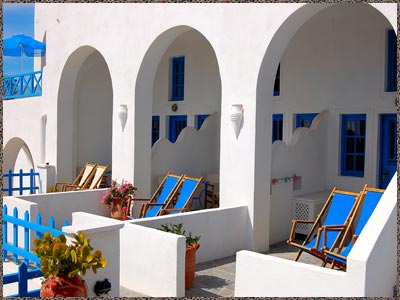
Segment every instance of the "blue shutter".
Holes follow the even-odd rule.
[[[282,140],[283,136],[283,114],[273,114],[272,119],[273,119],[272,130],[272,143],[277,140]]]
[[[175,142],[180,133],[187,125],[187,116],[181,115],[179,116],[170,116],[169,119],[169,140],[173,143]]]
[[[278,68],[276,74],[275,80],[274,83],[274,87],[273,96],[279,96],[280,94],[280,65],[279,63]]]
[[[153,116],[152,119],[152,146],[159,138],[159,127],[160,117],[158,116]]]
[[[387,74],[386,91],[388,92],[392,92],[397,91],[397,38],[394,30],[388,30],[387,37]]]
[[[341,175],[347,176],[364,177],[365,150],[366,130],[366,114],[350,114],[348,115],[343,115],[342,118],[341,147]]]
[[[205,114],[201,115],[197,115],[196,128],[198,130],[200,129],[204,121],[209,115],[210,114]]]
[[[174,57],[172,60],[172,77],[171,96],[171,100],[174,101],[182,101],[184,98],[184,83],[185,61],[185,57],[183,56],[181,57]]]
[[[308,129],[311,125],[313,120],[317,115],[317,113],[307,113],[303,114],[296,114],[296,128],[303,127],[307,127]]]

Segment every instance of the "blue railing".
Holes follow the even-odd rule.
[[[2,191],[8,193],[8,196],[12,196],[14,191],[18,191],[20,196],[21,195],[22,195],[24,190],[25,192],[26,190],[30,192],[30,194],[35,194],[36,191],[39,190],[39,186],[36,185],[36,182],[35,177],[40,175],[38,174],[40,173],[34,172],[32,168],[28,173],[24,173],[22,169],[20,169],[19,173],[13,173],[11,169],[6,173],[2,175],[4,179],[5,177],[6,181],[7,182],[3,182],[3,186]],[[14,177],[18,177],[20,179],[18,180],[19,184],[18,187],[14,187]],[[24,179],[25,177],[29,177],[29,184],[28,186],[24,186]]]
[[[26,73],[18,75],[4,76],[2,80],[3,84],[2,95],[4,100],[16,98],[20,98],[38,96],[42,96],[42,71],[37,71],[35,72]]]
[[[25,211],[23,220],[18,217],[18,209],[14,208],[12,216],[8,214],[8,210],[7,205],[4,205],[3,210],[3,261],[6,261],[10,251],[10,255],[14,262],[18,262],[18,258],[21,257],[25,260],[19,267],[18,273],[3,275],[3,284],[18,282],[18,294],[10,296],[9,297],[38,297],[40,290],[28,291],[27,285],[28,279],[40,277],[44,275],[40,272],[40,259],[30,251],[30,232],[35,230],[37,239],[39,238],[46,232],[49,231],[54,237],[64,233],[61,230],[55,229],[55,220],[53,216],[50,217],[48,226],[42,225],[42,218],[39,213],[36,217],[36,222],[30,221],[29,211]],[[8,230],[8,226],[12,226],[12,242],[9,242]],[[23,236],[23,244],[22,246],[18,244],[19,234]],[[35,268],[28,270],[30,263],[36,264]],[[23,233],[18,232],[19,227],[24,228]],[[64,221],[64,226],[68,226],[68,221]]]

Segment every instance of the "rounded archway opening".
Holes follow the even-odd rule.
[[[359,192],[365,182],[375,187],[379,166],[377,158],[380,150],[378,144],[380,114],[395,113],[394,95],[385,90],[387,55],[387,31],[393,28],[390,23],[377,9],[367,4],[339,4],[329,5],[320,5],[306,5],[295,12],[283,23],[274,36],[265,54],[260,70],[257,86],[257,119],[264,119],[259,124],[269,124],[266,128],[257,127],[256,150],[265,162],[263,168],[258,168],[259,176],[267,185],[256,185],[257,194],[268,195],[268,213],[259,213],[259,218],[268,218],[269,244],[273,244],[287,239],[291,226],[291,220],[295,214],[293,198],[297,195],[312,195],[318,192],[331,190],[335,186],[346,190]],[[343,157],[342,133],[343,119],[347,115],[361,115],[365,117],[365,131],[368,136],[362,146],[364,153],[363,176],[343,176],[341,165]],[[315,115],[311,128],[296,129],[302,126],[297,121],[301,116],[306,117],[310,114]],[[281,125],[281,138],[284,142],[273,142],[273,132]],[[320,210],[319,203],[315,203],[305,209],[311,212]],[[279,65],[280,75],[276,76]],[[311,219],[316,216],[304,216]],[[264,164],[260,161],[257,166]]]
[[[221,93],[221,82],[218,63],[214,50],[206,37],[196,30],[187,26],[179,26],[170,29],[159,35],[150,47],[145,56],[140,69],[136,86],[135,133],[135,146],[139,141],[148,141],[147,145],[141,149],[135,148],[135,180],[135,184],[146,184],[145,181],[152,183],[146,187],[149,193],[157,187],[162,177],[168,172],[179,174],[186,174],[193,177],[218,178],[219,174],[219,161]],[[143,156],[140,151],[146,151],[147,160],[136,159]],[[143,169],[150,170],[143,173]],[[183,84],[178,88],[179,82]]]
[[[57,150],[57,177],[59,181],[74,179],[76,175],[87,162],[111,166],[112,162],[112,127],[113,93],[111,77],[106,61],[99,51],[89,46],[83,46],[70,55],[65,65],[61,76],[58,101]]]

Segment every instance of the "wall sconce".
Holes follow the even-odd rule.
[[[243,121],[243,116],[244,112],[243,107],[241,104],[235,104],[231,106],[230,111],[230,118],[232,123],[236,138],[237,140],[241,127],[242,129]]]
[[[127,111],[128,109],[126,104],[121,104],[119,107],[118,116],[120,120],[122,129],[123,131],[127,120]]]

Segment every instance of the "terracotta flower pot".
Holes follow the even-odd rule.
[[[112,218],[122,220],[124,216],[124,212],[122,208],[122,198],[113,198],[112,208],[111,212],[111,216]]]
[[[185,288],[188,289],[192,287],[194,283],[195,270],[196,264],[196,252],[198,248],[199,250],[200,244],[193,244],[186,248],[185,267]]]
[[[88,287],[86,281],[82,279],[82,277],[78,274],[71,278],[70,278],[65,274],[60,274],[56,277],[50,277],[43,282],[41,288],[40,293],[40,297],[83,297],[88,298]]]

